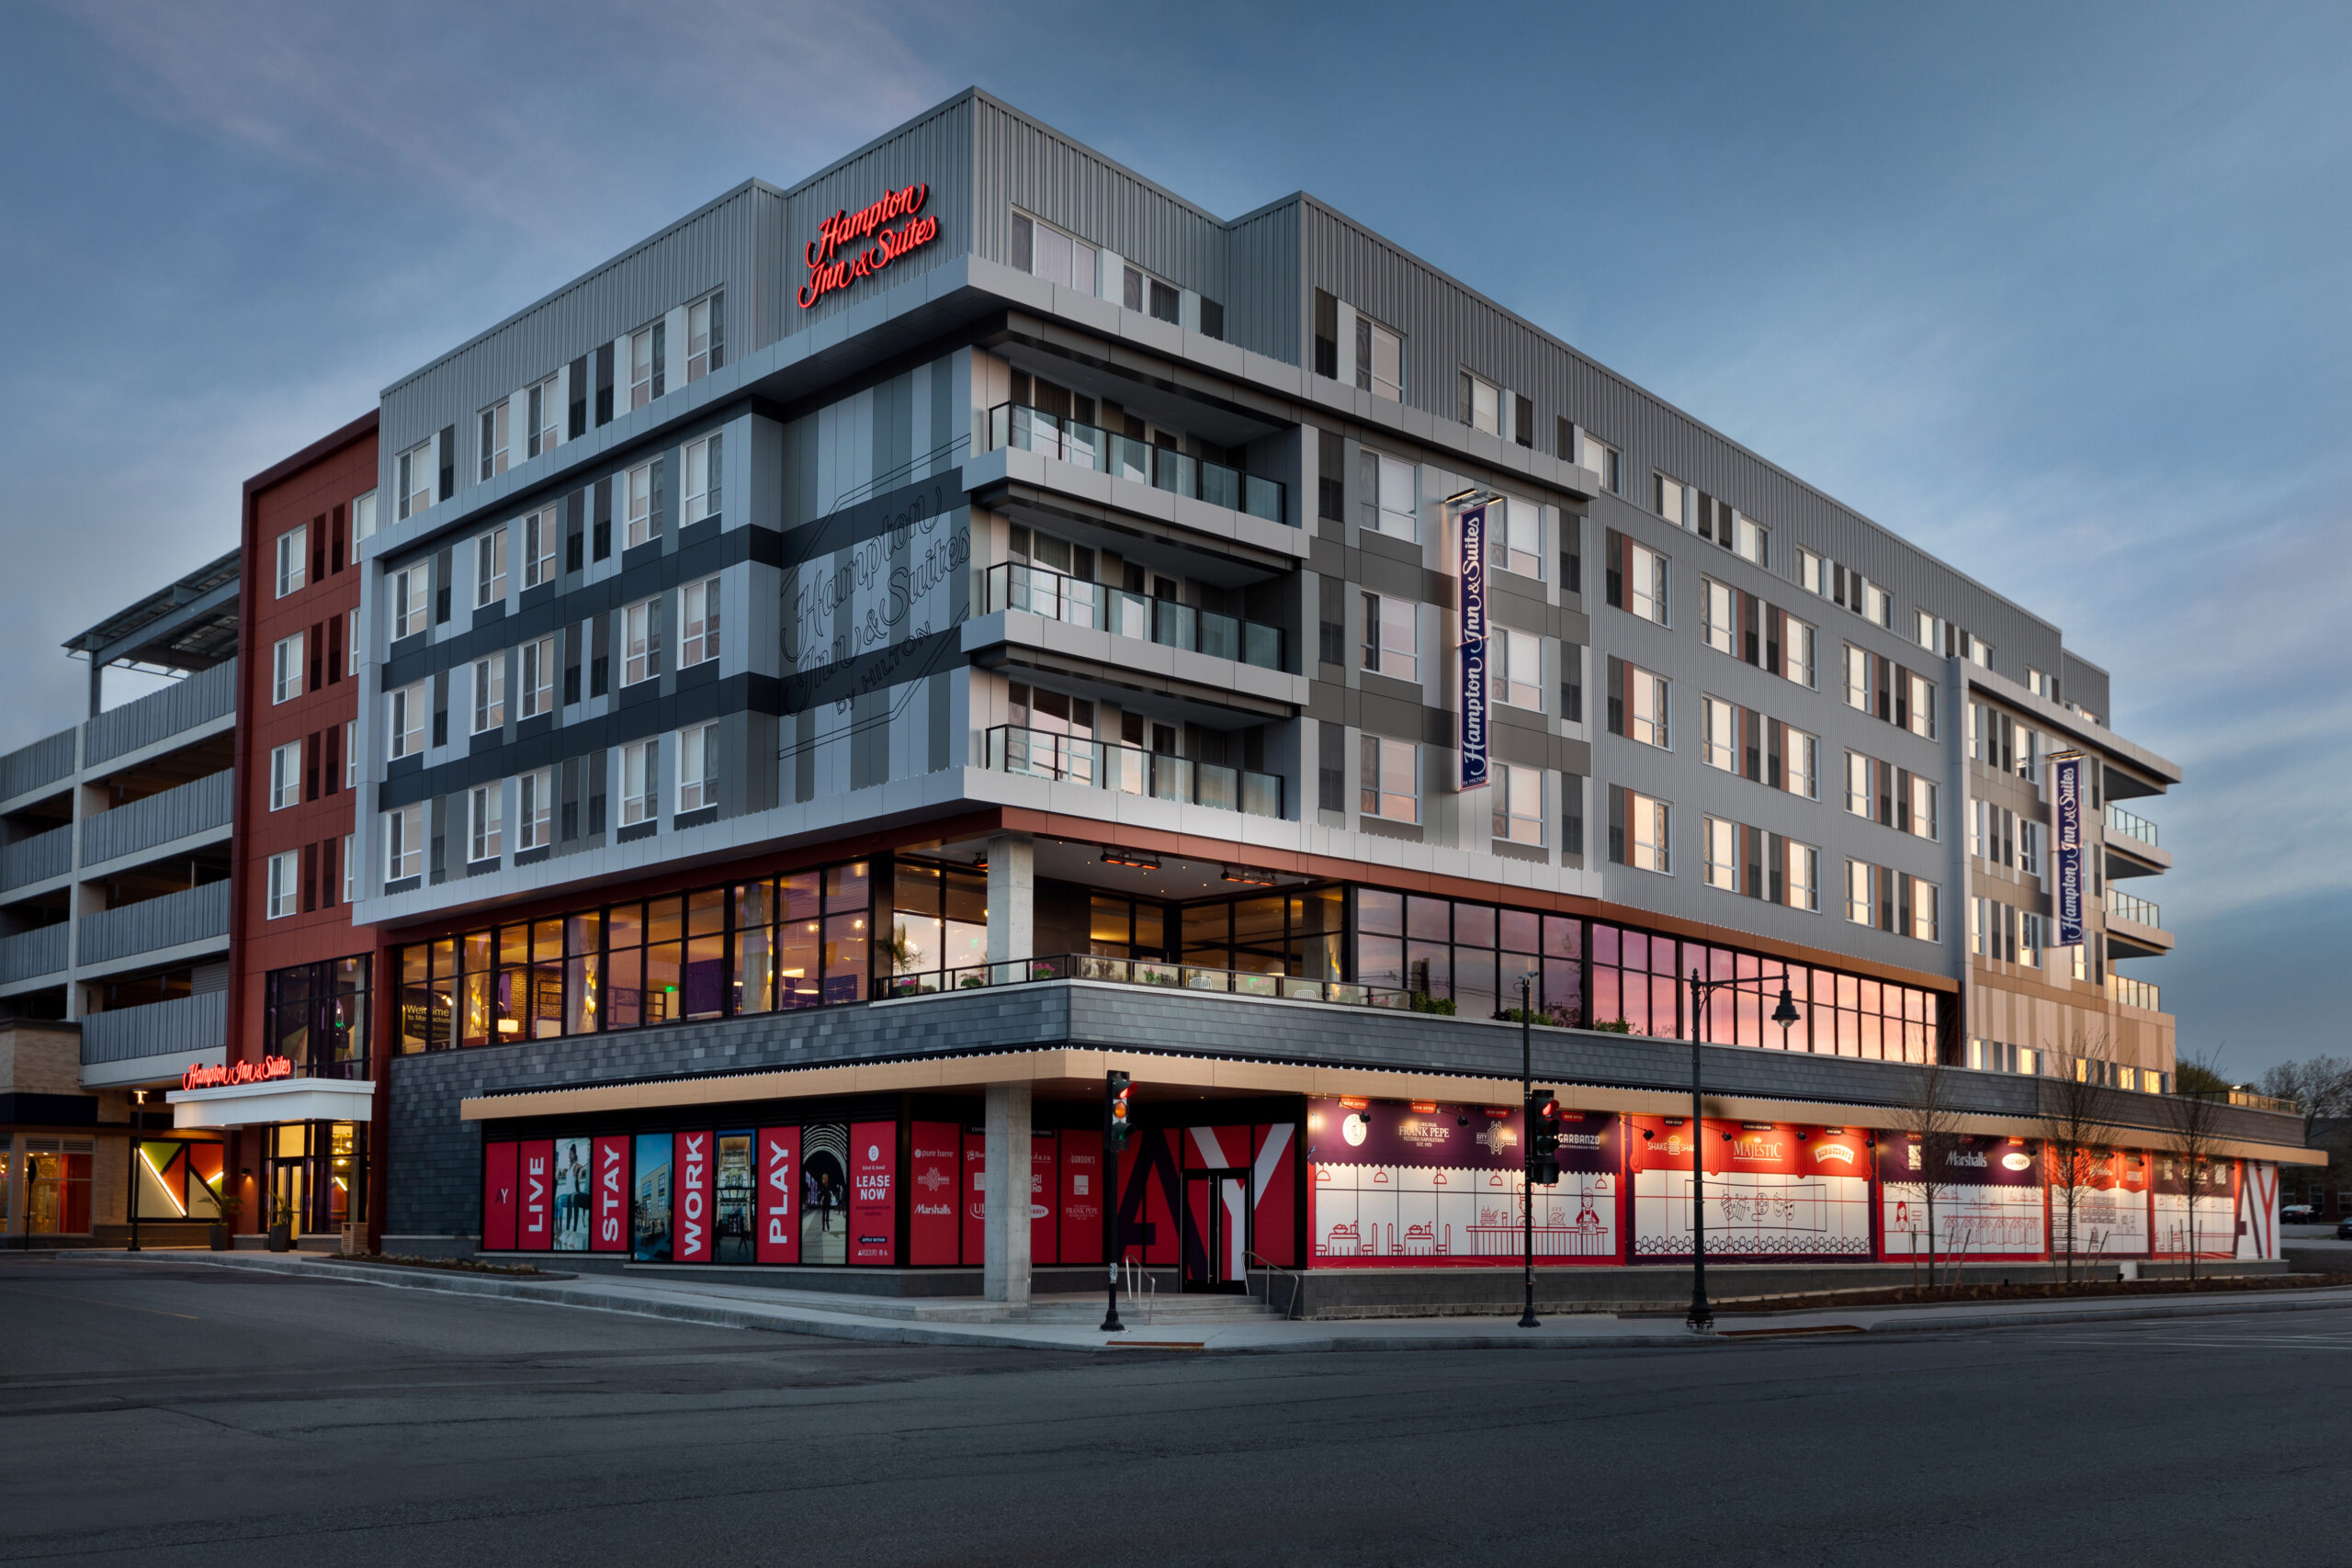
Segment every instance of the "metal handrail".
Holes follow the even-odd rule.
[[[1122,1259],[1126,1270],[1126,1286],[1131,1307],[1141,1303],[1145,1324],[1149,1326],[1156,1318],[1157,1277],[1130,1256]]]
[[[901,973],[876,980],[876,996],[887,998],[922,996],[1021,984],[1079,980],[1152,987],[1158,988],[1317,1001],[1409,1011],[1415,993],[1398,988],[1350,982],[1210,967],[1161,960],[1109,958],[1091,954],[1051,954],[972,965]]]
[[[1293,1287],[1283,1315],[1283,1321],[1294,1321],[1303,1296],[1304,1275],[1299,1271],[1274,1263],[1250,1249],[1245,1249],[1245,1269],[1253,1260],[1268,1273],[1266,1304],[1272,1307],[1272,1277],[1279,1274],[1289,1280]]]

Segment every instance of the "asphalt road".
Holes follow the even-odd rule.
[[[860,1345],[503,1302],[155,1263],[59,1262],[0,1260],[0,1561],[226,1565],[382,1563],[1175,1564],[1602,1563],[1740,1564],[2345,1562],[2352,1551],[2338,1509],[2352,1450],[2352,1312],[2314,1312],[1936,1336],[1748,1341],[1647,1351],[1108,1357]]]

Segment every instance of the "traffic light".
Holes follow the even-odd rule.
[[[1112,1071],[1106,1075],[1105,1147],[1109,1152],[1116,1153],[1125,1149],[1132,1124],[1130,1076],[1125,1072]]]
[[[1548,1090],[1537,1090],[1530,1095],[1527,1105],[1530,1180],[1533,1185],[1556,1185],[1560,1176],[1559,1157],[1561,1112],[1556,1096]]]

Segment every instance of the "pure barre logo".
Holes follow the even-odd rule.
[[[808,244],[804,254],[809,275],[796,297],[799,307],[807,310],[829,293],[883,269],[899,256],[937,238],[941,228],[936,215],[919,215],[928,197],[927,182],[888,192],[883,198],[855,212],[840,211],[824,220],[818,238]],[[848,248],[871,237],[874,243],[853,251]]]

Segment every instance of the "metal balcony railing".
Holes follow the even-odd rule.
[[[1005,724],[987,730],[987,766],[991,770],[1277,818],[1283,817],[1283,782],[1280,776],[1147,751],[1138,748]]]
[[[70,823],[0,848],[0,890],[7,890],[62,874],[71,869],[73,829]]]
[[[2105,808],[2106,821],[2110,829],[2154,848],[2160,848],[2158,830],[2154,824],[2110,802]]]
[[[2159,907],[2155,902],[2121,892],[2111,885],[2106,889],[2105,903],[2108,913],[2113,917],[2132,921],[2150,928],[2162,929],[2162,918]]]
[[[1261,518],[1295,526],[1287,512],[1285,485],[1023,405],[1007,402],[990,409],[990,450],[1010,447],[1051,457],[1078,467],[1141,483]]]
[[[228,935],[231,884],[225,879],[81,918],[76,966],[85,966]]]
[[[1283,636],[1280,628],[1137,594],[1036,567],[1009,561],[991,568],[986,572],[986,614],[1010,610],[1273,670],[1283,670]]]
[[[233,805],[234,772],[227,769],[85,818],[82,824],[82,863],[86,867],[195,834],[229,827]]]
[[[84,765],[85,769],[231,714],[234,709],[238,660],[233,660],[189,676],[147,696],[101,714],[84,724]]]
[[[74,732],[70,729],[54,734],[0,757],[0,799],[9,799],[71,776],[74,768]]]
[[[1319,1001],[1409,1010],[1413,993],[1398,988],[1260,972],[1214,968],[1155,960],[1114,958],[1084,954],[1058,954],[992,964],[896,975],[875,982],[876,997],[915,996],[1054,980],[1089,980],[1173,989]]]
[[[184,1054],[224,1045],[226,1037],[226,990],[198,994],[85,1015],[82,1021],[81,1061],[86,1066],[133,1059],[143,1056]]]
[[[62,921],[0,938],[0,984],[11,984],[64,971],[68,966],[70,922]]]

